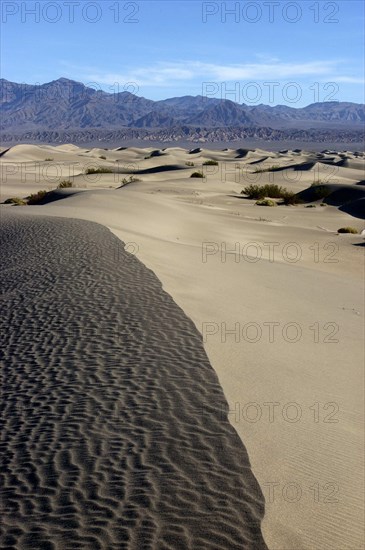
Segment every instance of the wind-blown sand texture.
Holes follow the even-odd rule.
[[[2,548],[113,549],[266,548],[259,528],[264,509],[262,493],[252,474],[246,451],[227,418],[228,407],[216,375],[207,359],[200,336],[194,325],[164,291],[155,275],[121,247],[122,243],[105,228],[88,221],[25,217],[7,212],[2,215],[2,332],[3,336],[2,404],[4,423],[2,429]]]
[[[243,149],[216,151],[198,148],[193,152],[176,147],[155,152],[151,149],[125,148],[113,150],[21,145],[9,149],[0,159],[3,177],[2,198],[27,195],[40,189],[53,190],[61,179],[71,179],[75,188],[53,192],[42,206],[1,206],[0,213],[11,211],[25,218],[30,214],[89,220],[108,226],[133,254],[155,273],[168,293],[205,337],[204,348],[229,404],[228,419],[246,447],[252,467],[266,501],[262,529],[266,545],[273,550],[358,550],[364,546],[363,520],[363,421],[364,237],[360,233],[364,228],[364,153],[330,151],[319,153],[297,150],[269,151]],[[313,203],[317,208],[307,208],[309,202],[296,206],[261,207],[240,193],[249,183],[275,183],[303,195],[303,201],[313,201],[311,184],[318,182],[329,190],[328,196]],[[113,172],[86,177],[84,169],[92,165],[109,167]],[[283,328],[289,323],[296,323],[300,331],[297,341],[289,341]],[[338,228],[350,225],[360,232],[356,235],[338,235]],[[243,330],[251,322],[263,332],[255,341],[255,329],[247,334]],[[141,180],[122,187],[123,180],[133,174]],[[205,179],[189,178],[195,170],[204,170]],[[219,166],[202,167],[203,161],[215,159]],[[210,243],[210,254],[204,259],[204,243]],[[274,337],[270,339],[268,323],[275,327]]]

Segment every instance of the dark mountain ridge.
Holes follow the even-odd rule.
[[[236,103],[230,100],[195,96],[184,96],[155,101],[124,91],[117,93],[108,93],[65,78],[40,85],[19,84],[0,78],[0,128],[3,139],[12,140],[27,134],[37,136],[51,132],[68,132],[91,131],[95,136],[99,130],[113,132],[133,129],[147,131],[175,140],[176,134],[201,138],[208,134],[222,140],[244,135],[243,128],[250,135],[274,136],[287,135],[290,140],[299,132],[302,138],[313,139],[313,135],[318,131],[322,140],[327,131],[332,139],[336,138],[336,131],[340,141],[342,133],[346,133],[347,139],[362,140],[365,121],[365,105],[347,102],[333,102],[315,103],[302,108],[296,108],[283,105],[271,106],[261,104],[253,106]]]

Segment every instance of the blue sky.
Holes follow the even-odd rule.
[[[319,1],[250,1],[202,2],[198,0],[132,1],[104,0],[100,2],[82,0],[2,1],[1,76],[9,80],[34,84],[48,82],[63,76],[110,92],[127,90],[150,99],[199,94],[220,98],[224,97],[251,105],[262,103],[271,105],[282,104],[298,107],[319,101],[331,100],[364,102],[364,6],[361,0]]]

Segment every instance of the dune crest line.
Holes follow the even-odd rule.
[[[2,211],[1,331],[3,335],[1,379],[2,439],[1,546],[23,549],[184,549],[267,549],[261,533],[261,522],[264,512],[264,498],[250,467],[247,452],[236,432],[227,420],[228,406],[217,377],[205,353],[201,337],[193,323],[163,289],[157,277],[138,260],[123,249],[123,244],[105,227],[92,222],[51,217],[19,215]]]

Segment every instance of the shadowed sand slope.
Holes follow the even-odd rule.
[[[251,471],[246,449],[227,419],[228,406],[217,378],[206,356],[200,336],[193,323],[164,291],[155,275],[133,256],[124,251],[122,243],[105,228],[92,222],[46,217],[20,216],[13,212],[2,212],[2,246],[3,254],[1,291],[3,348],[2,359],[2,528],[1,547],[23,549],[226,549],[265,549],[260,527],[264,511],[263,495]]]

